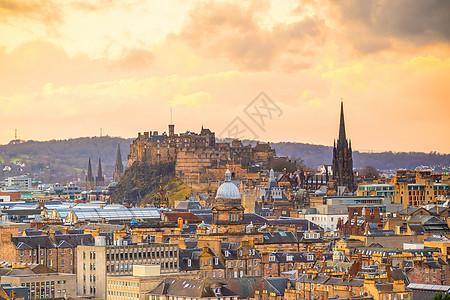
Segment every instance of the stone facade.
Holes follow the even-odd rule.
[[[6,233],[2,234],[1,241],[0,261],[4,261],[31,264],[41,264],[61,273],[76,273],[76,266],[77,262],[76,249],[78,245],[93,243],[93,237],[89,234],[83,234],[61,235],[50,231],[49,235],[41,235],[25,237],[18,236],[14,237],[10,234]]]
[[[275,151],[267,144],[258,144],[254,147],[249,145],[243,146],[241,142],[236,140],[231,143],[216,143],[215,138],[215,133],[208,129],[202,128],[200,133],[188,132],[177,134],[174,133],[174,125],[169,125],[169,134],[165,133],[159,135],[158,131],[139,133],[137,138],[130,145],[130,153],[128,156],[128,167],[137,161],[149,164],[153,164],[169,162],[175,162],[175,171],[177,176],[181,178],[187,177],[193,173],[199,173],[204,174],[209,169],[214,169],[227,164],[239,164],[245,167],[255,163],[267,166],[275,155]]]
[[[340,186],[345,186],[352,193],[356,188],[353,171],[353,165],[352,152],[351,141],[348,141],[346,137],[344,117],[343,107],[343,103],[341,101],[341,111],[340,120],[339,137],[336,145],[336,142],[334,142],[332,167],[333,174],[334,186],[336,189]]]
[[[77,295],[92,296],[103,299],[107,298],[106,288],[108,275],[133,275],[133,265],[140,264],[138,265],[156,264],[161,266],[161,274],[170,273],[175,273],[178,269],[178,245],[163,243],[143,245],[109,246],[103,245],[102,239],[97,239],[97,246],[77,246],[77,253],[78,257],[77,266]]]

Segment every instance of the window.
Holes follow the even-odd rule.
[[[65,255],[65,250],[64,247],[61,251],[61,255]]]
[[[64,267],[65,266],[65,262],[64,259],[61,259],[61,266]]]

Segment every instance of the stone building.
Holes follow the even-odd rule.
[[[181,272],[192,274],[200,278],[220,279],[227,278],[239,278],[251,276],[262,276],[262,272],[263,268],[262,264],[261,253],[257,251],[255,245],[250,241],[245,240],[241,242],[227,243],[229,242],[223,242],[219,239],[209,238],[198,240],[198,248],[180,249],[179,267]]]
[[[119,182],[124,172],[121,153],[120,148],[120,144],[118,144],[117,147],[117,154],[115,168],[113,175],[113,181],[115,182]]]
[[[403,261],[401,264],[406,271],[406,275],[411,283],[429,284],[440,285],[449,285],[450,281],[449,277],[450,273],[449,264],[441,258],[429,257],[430,258],[422,257],[415,257],[411,262]]]
[[[10,268],[0,268],[1,278],[1,285],[8,284],[8,283],[15,286],[22,286],[27,288],[28,292],[28,299],[68,299],[76,297],[76,274],[58,273],[42,265],[37,265],[33,264],[29,266],[24,264],[22,265],[14,265]]]
[[[78,262],[77,260],[77,291],[78,295],[91,296],[102,299],[106,299],[107,295],[106,291],[107,281],[107,276],[112,275],[132,275],[133,271],[133,265],[155,264],[160,265],[162,274],[176,272],[178,269],[178,245],[165,243],[145,244],[140,244],[117,246],[112,245],[107,246],[103,236],[96,237],[96,245],[92,246],[79,246],[77,249]]]
[[[133,265],[133,275],[107,275],[107,300],[135,299],[144,300],[148,300],[148,293],[159,285],[163,279],[161,274],[159,265]],[[175,278],[181,279],[182,278],[191,279],[193,276],[188,276],[178,273],[172,275]],[[171,275],[167,273],[163,277],[170,276]]]
[[[239,190],[235,184],[231,182],[231,173],[228,169],[225,174],[225,182],[218,188],[215,199],[216,200],[212,209],[212,220],[211,229],[212,233],[217,233],[221,234],[226,233],[241,233],[245,232],[244,212],[244,208],[241,203],[241,198]]]
[[[184,133],[174,134],[174,125],[169,125],[169,134],[165,133],[159,135],[158,131],[139,133],[137,138],[130,145],[130,153],[128,156],[128,166],[131,166],[135,161],[144,162],[148,164],[155,164],[167,162],[175,162],[175,171],[177,176],[183,179],[188,178],[201,173],[206,173],[207,169],[217,168],[218,166],[228,164],[239,164],[243,166],[248,166],[254,163],[258,163],[262,165],[268,165],[270,161],[275,155],[275,151],[271,148],[269,144],[257,144],[254,148],[251,145],[243,146],[241,141],[236,140],[231,143],[216,143],[215,138],[215,133],[208,129],[202,127],[201,132],[197,133],[188,131]]]
[[[47,235],[25,236],[13,236],[7,233],[2,234],[1,239],[0,261],[4,261],[31,264],[33,263],[41,264],[61,273],[76,273],[77,256],[76,251],[78,245],[86,245],[93,244],[94,240],[91,234],[57,234],[53,231],[49,231]]]
[[[341,109],[340,120],[339,135],[337,145],[334,141],[332,168],[333,174],[334,186],[336,190],[341,186],[346,187],[352,193],[356,188],[353,171],[353,164],[351,142],[347,140],[346,136],[345,127],[343,106],[343,102],[341,102]]]

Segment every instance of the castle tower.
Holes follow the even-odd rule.
[[[95,183],[96,186],[103,186],[104,184],[104,178],[102,174],[102,171],[101,160],[99,157],[98,172]]]
[[[91,162],[89,157],[88,165],[88,169],[86,177],[86,190],[93,190],[95,187],[94,177],[93,176]]]
[[[120,149],[120,145],[118,142],[117,150],[117,154],[115,168],[113,175],[113,181],[115,182],[119,182],[124,172],[123,167],[121,153]]]
[[[225,182],[218,188],[215,199],[215,204],[212,209],[212,221],[211,228],[213,233],[240,233],[245,232],[244,213],[244,208],[241,203],[241,198],[239,190],[235,184],[231,182],[231,173],[228,169],[225,174]]]
[[[343,102],[341,102],[340,124],[338,142],[334,141],[333,154],[333,160],[332,164],[334,184],[336,190],[340,186],[345,186],[352,193],[355,189],[355,185],[353,171],[353,164],[351,142],[347,140],[346,136],[345,127],[343,107]]]

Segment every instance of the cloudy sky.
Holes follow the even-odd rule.
[[[41,140],[100,135],[99,131],[113,136],[134,137],[139,132],[152,130],[165,131],[169,122],[171,106],[176,131],[199,131],[202,125],[223,136],[230,136],[237,131],[240,136],[268,141],[293,141],[331,145],[338,134],[340,100],[344,100],[347,134],[356,150],[431,151],[450,153],[450,0],[303,1],[197,1],[175,0],[155,1],[75,0],[71,1],[33,0],[0,0],[0,143],[6,143],[14,137],[14,128],[19,129],[19,138]],[[262,91],[267,97],[258,97]]]

